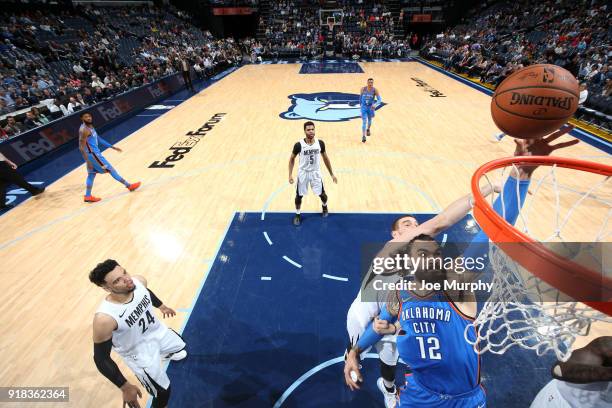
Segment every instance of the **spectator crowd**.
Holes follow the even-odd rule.
[[[241,62],[244,45],[231,39],[216,39],[208,32],[203,32],[191,24],[186,14],[168,7],[163,10],[151,7],[122,7],[102,9],[90,7],[53,12],[29,11],[0,14],[0,118],[0,141],[119,94],[152,82],[181,70],[182,61],[186,60],[200,78],[212,76],[218,69]],[[23,120],[16,120],[16,112],[22,116],[25,110]]]
[[[602,0],[545,0],[535,3],[528,0],[516,0],[495,4],[455,27],[428,40],[421,51],[424,56],[440,61],[446,69],[478,78],[482,82],[496,86],[508,76],[527,65],[543,63],[561,66],[569,70],[581,83],[582,89],[587,88],[585,106],[609,115],[611,110],[612,74],[609,61],[612,56],[610,18],[607,2]],[[598,122],[609,129],[609,119],[603,119]]]

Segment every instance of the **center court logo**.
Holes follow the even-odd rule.
[[[334,92],[322,92],[318,93],[302,93],[289,95],[288,97],[291,101],[291,106],[284,112],[279,115],[281,118],[289,120],[304,119],[328,122],[335,122],[346,121],[361,117],[361,112],[358,94]],[[376,111],[386,104],[385,103],[375,106]]]

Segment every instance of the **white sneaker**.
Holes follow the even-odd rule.
[[[395,392],[388,392],[385,387],[384,382],[382,377],[379,377],[377,381],[377,385],[378,389],[382,392],[384,396],[385,406],[387,408],[395,408],[397,405],[398,400]]]
[[[167,355],[163,357],[163,360],[166,361],[170,360],[175,361],[179,361],[183,359],[187,356],[187,352],[183,348],[183,350],[173,353]]]

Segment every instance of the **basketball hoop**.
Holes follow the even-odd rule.
[[[476,328],[477,336],[475,341],[468,340],[479,354],[489,351],[501,355],[514,345],[537,351],[538,356],[553,350],[559,360],[566,361],[571,352],[571,345],[577,336],[588,334],[593,321],[612,322],[612,278],[605,274],[606,270],[593,266],[599,258],[588,251],[597,251],[593,247],[601,244],[610,233],[606,229],[612,212],[611,191],[604,189],[612,174],[612,166],[583,160],[543,156],[526,156],[494,160],[480,167],[472,177],[471,185],[474,197],[474,216],[480,226],[490,239],[489,259],[493,273],[493,288],[481,311],[471,326]],[[548,166],[550,171],[536,182],[535,191],[527,198],[519,213],[516,226],[510,225],[481,194],[479,185],[483,178],[491,183],[491,173],[501,168],[502,180],[507,169],[525,166]],[[597,219],[598,232],[585,239],[579,218],[571,216],[585,210],[589,219]],[[530,211],[539,206],[536,223],[529,223]],[[559,182],[562,178],[564,183],[576,183],[573,188]],[[564,180],[560,173],[565,172],[570,173]],[[571,195],[579,195],[578,199],[572,202]]]

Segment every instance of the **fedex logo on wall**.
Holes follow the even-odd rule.
[[[109,105],[104,105],[97,108],[98,111],[104,119],[104,120],[109,121],[118,117],[123,114],[128,112],[133,109],[133,106],[128,102],[124,100],[115,100]]]

